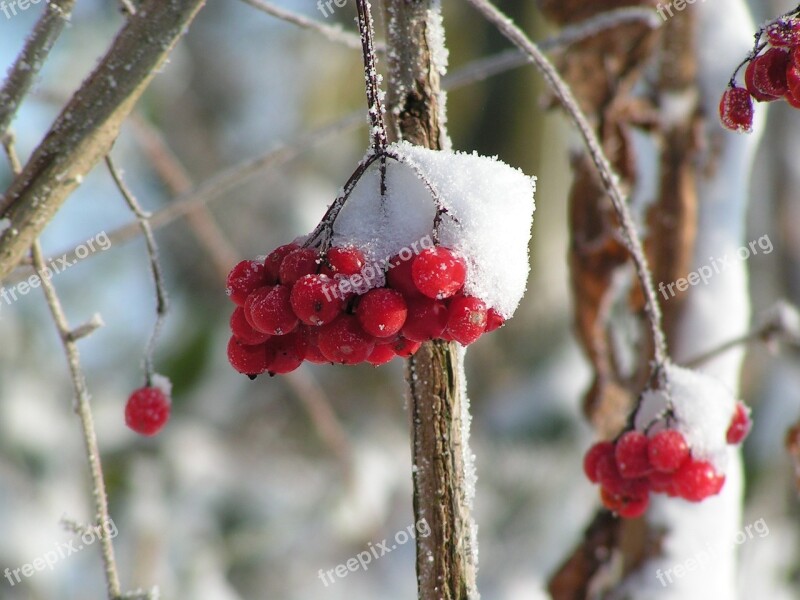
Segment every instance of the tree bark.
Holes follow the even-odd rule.
[[[462,373],[463,352],[452,343],[437,341],[425,343],[408,362],[407,375],[410,392],[410,401],[415,523],[426,521],[432,533],[424,538],[418,536],[416,561],[418,596],[421,600],[474,600],[478,598],[475,580],[474,526],[470,515],[472,474],[468,438],[469,417]],[[384,0],[386,18],[389,65],[387,108],[389,115],[389,136],[394,140],[403,140],[432,149],[449,149],[449,142],[443,121],[444,97],[439,88],[443,65],[436,63],[444,55],[439,27],[440,11],[438,2],[427,0]]]

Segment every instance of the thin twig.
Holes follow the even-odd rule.
[[[361,47],[361,41],[358,35],[344,30],[337,25],[333,26],[318,22],[302,15],[274,5],[266,0],[241,0],[247,4],[272,16],[302,28],[310,30],[321,34],[330,41],[342,44],[350,48],[357,49]]]
[[[486,0],[467,0],[510,41],[525,52],[542,74],[553,92],[575,124],[581,135],[619,219],[624,241],[630,253],[643,291],[645,302],[645,312],[651,331],[654,347],[654,365],[653,372],[661,385],[664,368],[669,362],[666,340],[663,330],[661,313],[651,275],[638,233],[617,178],[590,124],[578,105],[571,91],[550,62],[527,36],[505,15]]]
[[[11,68],[0,92],[0,137],[6,132],[18,109],[45,62],[52,48],[70,17],[75,0],[53,0],[47,3],[45,10],[35,25],[31,34]]]
[[[75,410],[80,420],[91,474],[95,512],[95,524],[99,526],[110,521],[108,503],[98,445],[90,403],[90,398],[80,361],[80,357],[74,336],[59,300],[54,287],[46,274],[40,243],[36,240],[31,249],[34,264],[53,319],[55,323],[67,357],[76,396]],[[121,592],[112,539],[107,535],[103,535],[99,538],[107,585],[108,597],[112,600],[118,598]]]
[[[149,220],[150,215],[143,210],[132,192],[123,180],[122,175],[116,167],[110,155],[106,155],[105,161],[109,171],[115,183],[129,207],[134,214],[145,239],[149,260],[150,267],[156,294],[156,320],[149,339],[145,349],[144,362],[146,385],[151,387],[153,375],[153,355],[158,336],[168,309],[168,301],[164,283],[162,270],[158,256],[158,249]]]
[[[383,114],[382,95],[380,90],[376,56],[374,45],[374,24],[369,0],[356,0],[358,15],[358,21],[361,39],[369,117],[371,125],[370,137],[372,141],[373,148],[376,153],[382,152],[388,144],[387,134]],[[381,175],[382,192],[384,191],[385,179],[385,164],[382,162]]]

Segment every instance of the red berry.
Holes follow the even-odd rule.
[[[800,44],[800,23],[791,19],[780,19],[768,25],[766,31],[769,42],[772,46],[779,47],[792,47]]]
[[[613,457],[614,453],[614,444],[609,441],[603,441],[594,444],[585,454],[583,464],[584,472],[589,480],[594,483],[599,483],[597,471],[599,461],[603,456]]]
[[[414,283],[412,275],[412,258],[403,259],[398,255],[390,259],[386,274],[387,286],[402,293],[406,300],[422,296]]]
[[[750,418],[750,410],[743,402],[737,402],[734,416],[726,433],[726,439],[729,444],[739,444],[746,438],[752,426],[752,422]]]
[[[674,475],[675,487],[678,495],[689,501],[698,502],[710,496],[718,494],[724,485],[725,477],[717,472],[708,461],[697,461],[693,459],[686,462]]]
[[[795,108],[800,109],[800,96],[795,96],[791,90],[785,94],[784,98],[788,104]]]
[[[746,88],[751,95],[759,102],[770,102],[778,99],[778,96],[769,95],[758,90],[754,82],[755,69],[757,64],[755,60],[751,60],[746,67],[744,78]]]
[[[679,431],[672,429],[666,429],[657,433],[650,438],[648,448],[648,459],[653,468],[664,473],[671,473],[677,470],[690,457],[690,450],[683,436]]]
[[[230,319],[230,327],[233,334],[240,342],[246,345],[255,345],[263,343],[270,338],[270,335],[256,330],[247,320],[245,316],[246,312],[243,307],[237,307],[233,312]]]
[[[645,494],[636,496],[618,495],[610,492],[602,487],[600,492],[602,504],[608,509],[624,518],[635,518],[643,515],[647,508],[649,503],[649,495]]]
[[[414,284],[421,293],[430,298],[439,299],[449,298],[458,292],[463,286],[466,276],[466,265],[463,259],[451,250],[440,246],[436,246],[422,251],[414,260],[412,264],[412,276]]]
[[[422,342],[438,338],[442,335],[448,320],[448,311],[446,306],[443,302],[426,298],[419,298],[408,301],[408,312],[406,321],[401,331],[403,336],[412,341]]]
[[[299,245],[295,243],[291,243],[280,246],[271,252],[265,259],[264,263],[268,279],[267,285],[276,285],[279,281],[279,271],[284,258],[291,252],[299,248]]]
[[[125,409],[125,420],[128,427],[140,434],[146,436],[152,436],[159,432],[169,419],[171,407],[171,400],[160,387],[151,386],[137,389],[128,398]]]
[[[399,338],[390,344],[396,355],[400,357],[407,358],[415,354],[417,350],[421,347],[421,342],[412,341],[402,337]]]
[[[374,338],[364,331],[357,319],[354,315],[343,314],[331,323],[322,327],[319,332],[318,337],[319,348],[321,352],[330,362],[351,365],[365,361],[373,351],[375,342]]]
[[[292,309],[290,298],[291,291],[287,285],[278,285],[271,288],[263,288],[255,292],[249,297],[245,307],[249,314],[249,322],[259,331],[273,335],[281,335],[291,332],[297,325],[299,320]]]
[[[629,479],[646,476],[652,469],[648,459],[648,451],[649,439],[641,432],[633,430],[625,433],[617,440],[615,451],[615,455],[617,466],[622,477]]]
[[[240,306],[244,305],[248,297],[254,290],[267,284],[267,276],[265,268],[263,264],[256,261],[249,260],[245,260],[238,263],[228,274],[227,279],[226,293],[233,302]]]
[[[334,294],[336,283],[326,275],[309,274],[302,277],[296,282],[291,291],[290,298],[291,307],[296,315],[304,324],[319,326],[333,321],[344,309],[344,301]]]
[[[657,493],[664,493],[671,497],[677,496],[677,492],[675,486],[675,480],[674,473],[666,473],[655,470],[648,475],[648,484],[652,492]]]
[[[264,344],[252,345],[245,345],[238,341],[235,337],[231,337],[227,347],[227,353],[228,359],[232,367],[237,371],[243,374],[253,376],[261,374],[267,371],[268,363],[272,360],[272,356],[270,352]]]
[[[386,288],[377,288],[369,291],[361,297],[356,310],[356,314],[364,330],[371,335],[380,338],[391,337],[400,331],[406,321],[408,311],[406,302],[403,296],[399,291]]]
[[[800,98],[800,65],[790,63],[787,67],[786,72],[788,92],[784,95],[791,95],[795,98]]]
[[[305,352],[304,359],[309,362],[316,364],[323,364],[331,362],[319,351],[318,338],[319,328],[314,326],[310,326],[301,325],[298,329],[301,333],[304,339],[305,347]]]
[[[786,73],[790,58],[787,51],[776,48],[772,48],[751,60],[752,68],[752,84],[756,90],[769,96],[782,96],[788,91]]]
[[[379,366],[388,363],[397,356],[391,343],[384,344],[376,344],[372,352],[367,359],[367,362],[375,366]]]
[[[504,325],[505,321],[494,308],[489,308],[487,312],[487,321],[485,331],[487,333],[494,331]]]
[[[719,107],[720,118],[723,125],[730,130],[740,132],[751,132],[754,110],[750,94],[745,88],[733,87],[725,90],[722,96]]]
[[[485,303],[476,297],[458,295],[450,300],[448,307],[448,320],[446,328],[446,332],[452,340],[456,341],[466,346],[474,342],[485,332],[487,325],[487,311]]]
[[[272,375],[279,374],[285,374],[295,370],[301,365],[306,355],[306,341],[302,334],[297,330],[284,335],[272,337],[265,345],[268,355],[272,354],[272,359],[268,362],[266,370]]]
[[[305,275],[317,273],[318,267],[318,253],[314,250],[310,248],[299,248],[289,252],[284,258],[279,269],[279,279],[282,284],[291,286],[296,283],[299,279]]]
[[[364,254],[357,248],[353,246],[347,246],[343,247],[333,247],[328,250],[326,257],[327,264],[332,272],[344,275],[352,275],[359,274],[363,268],[366,262]]]

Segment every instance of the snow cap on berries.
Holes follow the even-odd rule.
[[[727,458],[727,446],[726,433],[735,414],[737,402],[733,395],[721,382],[706,374],[671,365],[665,368],[671,394],[672,404],[677,422],[670,426],[683,434],[695,460],[706,460],[713,464],[718,471],[724,472]],[[663,416],[667,407],[667,398],[664,390],[646,390],[642,396],[642,401],[635,417],[635,428],[640,431],[647,431],[651,435],[666,428]]]

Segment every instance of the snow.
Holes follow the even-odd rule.
[[[736,399],[727,387],[711,376],[698,372],[670,365],[666,370],[672,404],[677,421],[671,426],[681,431],[692,450],[693,458],[710,461],[720,472],[725,473],[728,454],[728,445],[726,441],[726,432],[735,413]],[[641,431],[647,430],[652,434],[666,428],[664,421],[660,419],[667,407],[667,395],[664,390],[646,390],[642,396],[642,401],[635,418],[635,428]]]
[[[505,318],[511,318],[524,293],[529,269],[528,250],[534,207],[535,180],[494,158],[459,152],[430,150],[402,142],[390,146],[388,151],[401,159],[402,163],[389,159],[386,164],[387,195],[381,200],[379,161],[374,162],[357,185],[335,222],[333,245],[355,244],[364,250],[369,262],[381,266],[391,257],[405,249],[415,253],[431,245],[437,205],[421,176],[434,188],[448,213],[443,218],[439,232],[441,245],[452,248],[465,258],[467,265],[465,292],[481,299]],[[384,284],[383,275],[371,278],[374,287]]]

